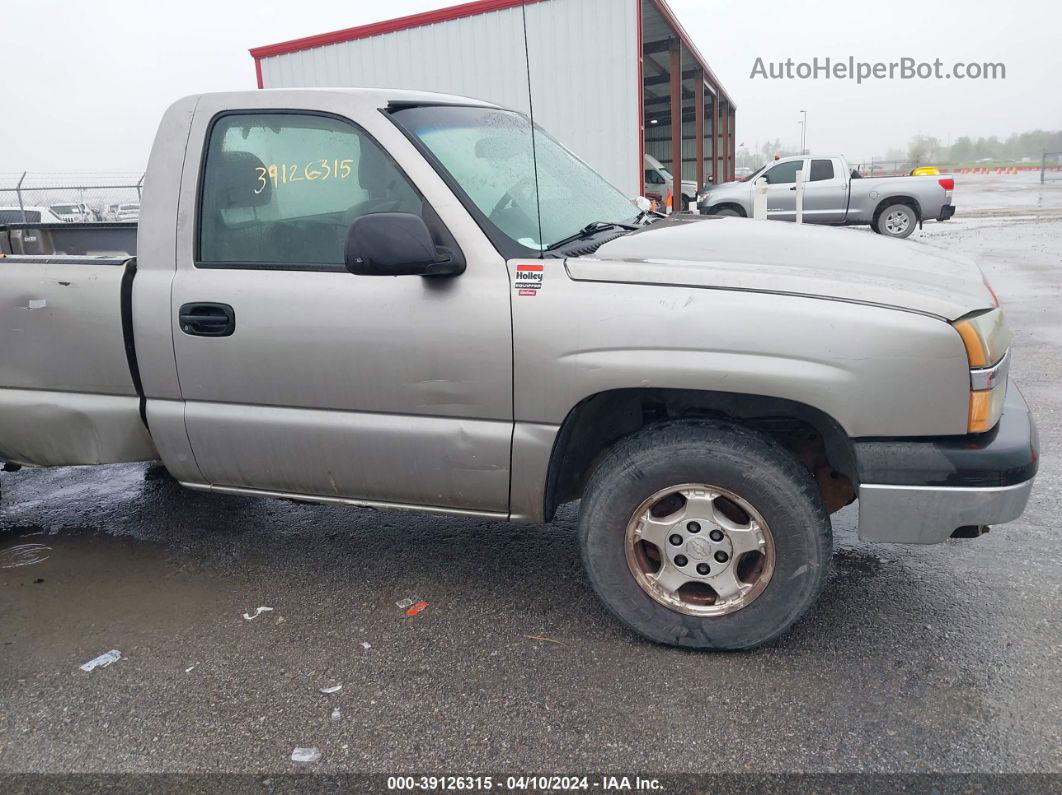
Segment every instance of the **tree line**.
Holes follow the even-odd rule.
[[[1002,139],[997,136],[979,137],[961,136],[948,146],[937,137],[920,134],[913,136],[906,148],[892,147],[882,156],[874,159],[880,161],[915,162],[924,164],[959,165],[988,160],[995,162],[1021,162],[1024,157],[1038,163],[1044,152],[1062,152],[1062,131],[1033,130],[1014,134]],[[755,168],[773,159],[776,154],[783,157],[799,154],[798,147],[783,144],[779,138],[762,144],[751,150],[739,149],[735,165]]]

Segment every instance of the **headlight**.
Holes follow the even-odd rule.
[[[991,430],[1000,418],[1006,393],[1009,367],[1011,335],[1001,309],[996,308],[963,318],[954,324],[966,348],[970,370],[971,388],[968,416],[968,432],[977,433]]]

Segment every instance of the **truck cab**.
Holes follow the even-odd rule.
[[[830,515],[858,499],[860,536],[866,540],[929,545],[1017,518],[1028,500],[1039,461],[1035,425],[1010,376],[1010,333],[1002,309],[975,262],[933,249],[811,226],[678,214],[666,219],[644,211],[522,114],[473,99],[376,88],[213,93],[179,100],[164,114],[151,152],[134,250],[119,249],[133,225],[98,224],[0,230],[0,463],[46,467],[159,459],[183,486],[200,491],[506,520],[516,523],[551,521],[559,505],[580,499],[579,536],[588,577],[603,601],[627,626],[660,643],[703,649],[746,649],[777,637],[809,609],[823,586],[832,555]]]

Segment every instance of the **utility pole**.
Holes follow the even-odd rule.
[[[803,118],[800,123],[801,125],[801,150],[800,154],[803,155],[806,153],[806,127],[807,111],[802,109],[799,113],[803,114]]]

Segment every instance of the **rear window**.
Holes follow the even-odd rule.
[[[817,181],[834,179],[834,171],[833,162],[828,159],[813,159],[810,171],[810,181]]]
[[[77,213],[81,211],[77,205],[53,205],[51,209],[58,214],[66,214]]]
[[[35,223],[41,221],[41,212],[33,210],[26,210],[24,218],[21,210],[16,209],[14,210],[0,210],[0,223],[4,223],[8,224],[15,223],[30,222]]]

